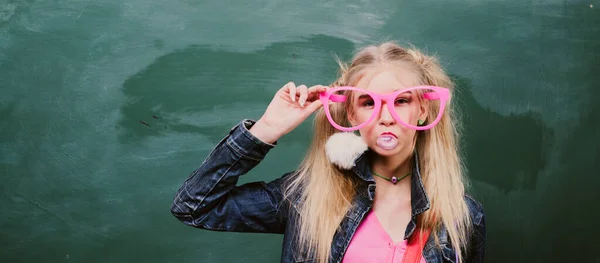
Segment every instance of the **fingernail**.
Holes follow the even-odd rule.
[[[305,101],[303,100],[302,100],[298,103],[302,106],[300,107],[304,107]]]

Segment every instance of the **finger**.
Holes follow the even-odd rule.
[[[290,83],[286,84],[289,94],[290,98],[294,103],[295,101],[296,91],[296,87],[294,83],[292,82],[288,82]]]
[[[304,107],[304,103],[305,103],[308,96],[308,89],[306,85],[301,85],[297,87],[297,91],[299,94],[299,99],[298,101],[301,106]]]
[[[327,89],[330,87],[321,85],[315,85],[308,89],[308,100],[311,101],[312,101],[319,98],[320,93],[327,91]]]
[[[314,86],[313,86],[308,89],[309,93],[318,93],[326,91],[328,87],[326,86],[320,85],[316,85]]]

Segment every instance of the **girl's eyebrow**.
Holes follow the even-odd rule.
[[[414,95],[414,90],[410,90],[412,91],[408,91],[400,92],[399,95],[412,95],[410,96]]]
[[[394,89],[393,92],[395,92],[399,90],[402,90],[410,88],[411,87],[399,87],[401,88]]]

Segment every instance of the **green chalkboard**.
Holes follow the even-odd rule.
[[[278,235],[206,232],[183,225],[169,213],[175,191],[230,128],[245,118],[259,118],[276,90],[289,81],[310,85],[331,83],[336,75],[335,55],[347,59],[358,47],[390,39],[413,44],[437,56],[457,84],[456,101],[462,115],[462,151],[472,184],[469,191],[484,205],[488,226],[487,262],[600,262],[597,248],[600,172],[600,74],[600,4],[596,1],[473,1],[457,0],[391,1],[246,1],[134,0],[74,1],[0,0],[0,262],[279,262],[282,237]],[[283,138],[262,163],[240,181],[271,180],[295,168],[304,153],[311,129],[309,121]]]

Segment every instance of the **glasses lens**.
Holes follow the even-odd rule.
[[[434,121],[440,113],[440,94],[434,90],[426,88],[422,88],[418,89],[414,89],[404,92],[399,93],[396,97],[394,103],[394,107],[395,111],[402,121],[408,124],[425,126]],[[426,111],[427,113],[425,118],[421,117],[421,111]],[[418,124],[420,119],[424,123]]]
[[[374,109],[374,101],[372,97],[363,91],[354,90],[343,88],[331,94],[329,98],[329,105],[328,103],[329,110],[335,123],[340,126],[346,128],[352,128],[357,126],[368,120],[372,114]],[[352,123],[347,119],[353,119]]]

